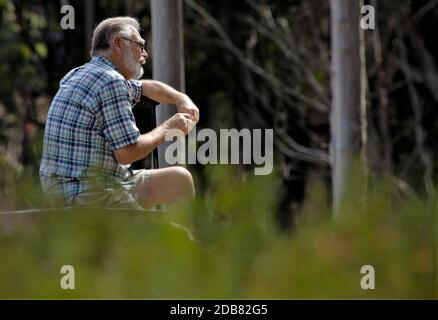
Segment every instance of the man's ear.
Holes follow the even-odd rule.
[[[122,48],[122,40],[119,36],[115,36],[114,38],[113,36],[112,43],[113,49],[117,51],[116,52],[120,53],[122,49],[121,46]]]

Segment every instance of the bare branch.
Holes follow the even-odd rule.
[[[231,40],[228,35],[217,20],[213,17],[202,7],[192,0],[185,0],[188,6],[204,18],[204,19],[213,29],[223,41],[223,46],[227,49],[243,64],[253,72],[261,77],[270,84],[277,96],[281,97],[285,93],[291,96],[305,104],[322,112],[328,112],[328,106],[319,101],[308,97],[303,94],[298,90],[285,84],[271,73],[267,72],[266,70],[244,55],[241,51]]]

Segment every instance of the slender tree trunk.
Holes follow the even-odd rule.
[[[365,71],[364,64],[365,62],[363,32],[360,27],[360,18],[361,0],[330,0],[331,10],[331,36],[332,58],[331,64],[332,88],[332,107],[330,116],[331,128],[331,158],[334,214],[338,214],[340,210],[340,205],[345,195],[347,190],[360,193],[352,195],[358,199],[363,196],[366,189],[350,190],[349,179],[356,160],[365,161],[366,128]],[[354,182],[357,187],[357,181]]]
[[[383,160],[379,168],[384,174],[391,174],[392,170],[392,146],[389,128],[388,113],[388,103],[387,82],[384,69],[383,68],[383,62],[379,27],[377,25],[376,28],[372,33],[372,44],[376,70],[377,68],[376,81],[376,90],[378,98],[377,100],[378,112],[378,125],[381,139]],[[377,12],[378,0],[372,0],[371,4]]]
[[[169,85],[178,90],[185,91],[184,66],[183,22],[183,15],[182,0],[151,0],[152,24],[152,50],[153,72],[153,78]],[[161,105],[157,107],[157,124],[162,123],[176,112],[175,106]],[[159,163],[160,167],[166,167],[168,165],[165,159],[165,151],[169,143],[164,143],[159,148]]]

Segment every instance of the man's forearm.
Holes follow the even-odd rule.
[[[186,95],[163,83],[158,81],[150,80],[142,80],[142,95],[147,97],[160,103],[167,104],[173,104],[175,105],[179,103],[187,97]]]
[[[141,135],[138,142],[121,149],[115,151],[114,154],[117,160],[121,164],[130,164],[134,162],[144,158],[147,156],[164,141],[167,130],[164,126],[159,126],[151,131],[147,133]]]
[[[147,97],[160,103],[168,104],[172,104],[176,106],[178,112],[184,113],[188,113],[191,117],[193,121],[197,123],[199,120],[199,111],[190,98],[186,94],[182,93],[163,83],[158,81],[150,80],[142,80],[142,95]]]

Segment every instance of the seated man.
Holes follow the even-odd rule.
[[[91,62],[70,71],[60,82],[60,87],[51,104],[46,121],[43,152],[40,170],[41,183],[46,194],[51,198],[54,205],[123,207],[134,208],[151,207],[157,204],[170,203],[195,196],[192,175],[184,167],[173,167],[133,172],[129,169],[130,164],[145,157],[164,141],[166,133],[172,129],[178,129],[187,134],[189,129],[199,120],[199,111],[188,96],[158,81],[146,80],[137,81],[143,74],[142,65],[146,62],[148,55],[144,47],[145,41],[140,37],[138,20],[128,17],[117,17],[104,20],[95,28],[92,41]],[[141,95],[162,103],[175,105],[179,112],[150,132],[140,135],[132,113],[132,106],[140,100]]]

